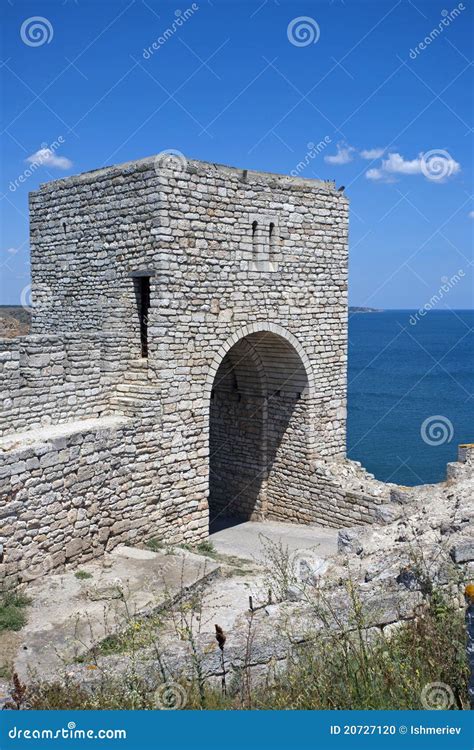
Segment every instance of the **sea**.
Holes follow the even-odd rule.
[[[433,310],[421,315],[415,310],[390,310],[381,312],[356,312],[349,315],[348,402],[348,428],[347,445],[349,457],[359,462],[379,479],[409,486],[442,481],[446,476],[446,463],[456,460],[458,444],[474,443],[474,310]]]

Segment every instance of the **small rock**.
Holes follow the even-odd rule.
[[[412,502],[412,496],[408,490],[404,488],[400,487],[394,487],[396,488],[391,488],[390,493],[390,498],[391,502],[401,504],[407,504]]]
[[[407,589],[413,591],[420,587],[420,583],[417,574],[410,568],[406,567],[401,569],[399,574],[396,579],[397,583],[404,586]]]
[[[294,557],[294,572],[298,581],[305,583],[316,584],[322,576],[326,573],[329,564],[328,561],[315,555],[311,550],[299,550]]]
[[[450,561],[446,562],[442,562],[439,566],[438,569],[432,572],[432,576],[433,580],[437,585],[442,586],[448,585],[449,583],[453,581],[454,576],[453,565]]]
[[[122,598],[123,593],[119,586],[111,585],[112,586],[96,587],[92,587],[87,590],[87,595],[90,600],[93,601],[109,600],[118,599]]]
[[[363,545],[360,536],[360,532],[356,529],[341,529],[338,534],[338,552],[343,553],[349,553],[353,552],[357,554],[361,554],[363,550]]]
[[[451,532],[452,530],[452,525],[451,523],[447,521],[443,521],[439,526],[440,533],[443,535]]]
[[[455,563],[462,563],[467,562],[474,561],[474,539],[467,539],[459,542],[453,546],[450,553],[452,558]]]
[[[390,523],[396,520],[400,517],[401,513],[400,509],[396,508],[391,505],[387,504],[383,504],[376,508],[375,515],[377,522],[382,523]]]
[[[289,586],[287,590],[287,600],[293,602],[297,602],[302,600],[304,595],[303,588],[296,586]]]

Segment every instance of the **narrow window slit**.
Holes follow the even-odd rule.
[[[140,276],[135,278],[135,285],[139,318],[140,337],[141,357],[146,359],[148,356],[148,324],[150,301],[150,276]]]
[[[258,223],[256,220],[252,222],[252,247],[254,259],[258,258],[257,257],[258,252],[257,231],[258,227]]]

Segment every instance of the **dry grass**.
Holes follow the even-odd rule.
[[[186,709],[388,709],[423,709],[422,691],[429,683],[444,683],[453,698],[452,709],[468,709],[467,683],[468,675],[464,621],[462,613],[448,605],[437,593],[430,597],[422,614],[416,619],[400,625],[389,638],[382,636],[369,640],[364,630],[330,634],[326,631],[312,643],[296,651],[284,670],[278,671],[268,666],[266,683],[256,685],[243,673],[227,681],[226,692],[203,681],[198,669],[193,670],[197,678],[190,682],[180,681],[187,695]],[[155,709],[161,707],[157,703],[157,692],[132,669],[128,674],[116,679],[108,677],[96,681],[93,689],[82,689],[73,683],[39,685],[25,697],[29,707],[37,709]],[[158,665],[156,683],[161,683]]]

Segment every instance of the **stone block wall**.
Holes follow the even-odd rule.
[[[33,429],[52,423],[58,423],[86,417],[98,416],[105,408],[110,380],[109,358],[111,349],[107,337],[73,334],[60,336],[50,334],[28,336],[17,339],[0,340],[0,401],[1,405],[0,436],[22,430]]]
[[[193,413],[192,419],[184,419],[181,437],[185,455],[196,467],[204,468],[202,458],[208,452],[210,395],[214,376],[226,353],[239,341],[258,332],[277,335],[292,346],[311,372],[312,386],[307,402],[309,431],[306,449],[323,457],[345,454],[346,281],[347,251],[347,200],[330,185],[191,163],[179,174],[160,175],[162,205],[156,235],[160,244],[158,279],[162,279],[162,295],[158,292],[152,304],[150,319],[152,361],[166,363],[158,371],[164,401],[168,398],[174,419],[181,420],[181,390],[188,382],[199,388],[185,398]],[[269,264],[262,264],[262,243],[269,241],[268,230],[272,215],[278,236],[273,248],[267,245]],[[291,473],[294,490],[300,495],[305,483],[304,470]],[[262,227],[256,249],[254,245],[252,225],[256,220]],[[268,366],[262,365],[269,375],[279,365],[275,356]],[[233,492],[225,504],[238,513]],[[287,454],[289,464],[294,456]]]
[[[183,536],[169,531],[165,509],[160,503],[159,469],[161,463],[159,437],[149,427],[117,416],[50,427],[31,434],[30,439],[15,443],[15,436],[0,442],[0,548],[2,552],[0,564],[0,589],[10,587],[20,582],[32,580],[64,565],[86,561],[121,543],[135,543],[154,535],[181,541]]]
[[[216,389],[211,405],[210,418],[211,422],[210,445],[210,494],[209,501],[211,521],[226,516],[239,516],[246,519],[263,517],[262,499],[264,484],[266,480],[265,459],[262,444],[264,437],[264,408],[263,397],[240,396],[235,392],[223,392]]]

